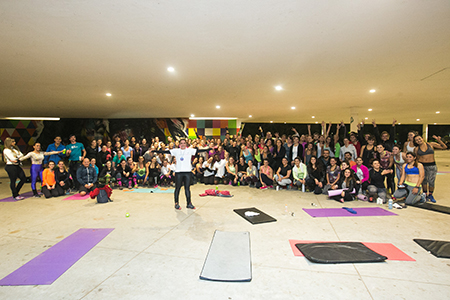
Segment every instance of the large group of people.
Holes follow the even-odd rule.
[[[41,144],[35,143],[33,151],[25,155],[21,153],[12,138],[5,139],[4,157],[6,161],[6,170],[10,178],[12,195],[18,200],[22,199],[19,193],[26,179],[20,163],[24,160],[31,159],[31,186],[35,197],[40,197],[35,184],[40,180],[43,194],[48,198],[68,194],[72,190],[84,195],[93,190],[98,182],[109,182],[114,187],[136,188],[140,186],[175,186],[175,208],[179,209],[179,190],[184,186],[188,208],[195,208],[191,202],[190,185],[197,183],[208,185],[228,184],[234,186],[246,186],[261,189],[289,189],[318,194],[334,194],[330,198],[342,202],[364,197],[371,201],[380,200],[385,203],[390,196],[396,201],[404,199],[407,204],[427,201],[436,202],[433,195],[437,170],[433,150],[447,148],[440,137],[432,136],[437,142],[427,142],[415,132],[409,132],[407,141],[402,145],[395,144],[394,140],[396,120],[394,120],[390,132],[380,132],[373,120],[373,133],[364,132],[364,123],[358,124],[358,131],[348,133],[343,122],[337,125],[336,133],[330,134],[331,124],[322,123],[322,132],[311,133],[310,127],[303,135],[292,127],[292,135],[264,132],[260,126],[258,134],[245,136],[239,134],[233,137],[228,134],[223,140],[200,137],[193,139],[167,137],[166,144],[155,137],[148,141],[144,138],[138,141],[135,137],[123,140],[117,135],[110,140],[94,138],[87,147],[77,141],[75,134],[69,137],[69,145],[61,145],[61,137],[57,136],[45,152],[41,150]]]

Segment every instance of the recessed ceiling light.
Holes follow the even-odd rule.
[[[218,105],[217,104],[216,109],[220,109],[220,105]]]
[[[401,123],[398,123],[398,125],[401,125]]]
[[[294,110],[297,108],[293,106],[292,105],[291,109]]]
[[[416,119],[416,121],[420,121],[420,119]]]
[[[168,67],[167,69],[169,72],[173,72],[176,70],[172,67]]]
[[[315,123],[316,124],[318,124],[317,120]]]
[[[439,114],[440,112],[441,111],[436,111],[436,114]]]
[[[315,118],[315,116],[312,116],[312,118]]]
[[[434,123],[435,126],[437,123]]]
[[[109,97],[113,95],[110,93],[106,93],[106,97],[107,96]]]
[[[371,107],[370,109],[369,107],[368,111],[372,111]]]
[[[376,91],[375,89],[372,89],[368,92],[373,93],[377,92]]]
[[[249,115],[249,118],[252,118],[252,115]]]
[[[273,121],[270,121],[270,123],[273,123]]]
[[[195,117],[195,115],[193,114],[189,115],[192,117]]]
[[[369,117],[365,117],[365,120],[369,119],[367,118]]]
[[[275,89],[278,91],[283,90],[282,86],[278,85],[279,86],[275,86]]]

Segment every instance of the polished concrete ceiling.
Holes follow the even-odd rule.
[[[400,123],[450,123],[450,1],[341,0],[308,1],[302,0],[271,1],[251,0],[210,1],[90,0],[79,1],[63,0],[44,1],[26,0],[14,1],[2,0],[0,6],[0,117],[33,116],[123,118],[180,117],[236,117],[243,121],[305,123],[319,121],[348,121],[351,115],[358,119],[375,119],[380,123],[390,123],[395,116]],[[169,66],[176,68],[172,74],[166,70]],[[280,84],[284,90],[274,90]]]

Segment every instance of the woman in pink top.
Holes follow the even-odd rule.
[[[359,156],[356,160],[356,165],[354,165],[350,168],[355,172],[356,176],[356,182],[357,186],[356,189],[358,194],[364,194],[369,184],[368,179],[369,181],[369,171],[367,167],[363,164],[363,159]]]

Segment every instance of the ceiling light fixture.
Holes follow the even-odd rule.
[[[237,120],[237,118],[235,117],[191,117],[188,119],[193,120]]]
[[[279,86],[275,86],[275,88],[278,92],[279,91],[283,90],[282,86],[278,85]]]
[[[316,124],[318,124],[317,120],[315,123]]]
[[[312,118],[315,118],[315,116],[312,116]]]
[[[106,93],[106,96],[111,97],[113,95],[110,93]]]
[[[420,119],[416,119],[416,121],[420,121]]]
[[[370,109],[369,107],[368,111],[372,111],[371,107]]]
[[[434,123],[435,126],[437,123]]]
[[[270,121],[270,123],[273,123],[273,121]]]
[[[190,117],[195,117],[195,115],[193,114],[191,114]]]
[[[6,117],[2,119],[15,120],[37,120],[54,121],[58,121],[61,119],[58,117]]]
[[[217,104],[216,109],[220,109],[220,105],[218,105]]]
[[[173,72],[176,70],[172,67],[168,67],[167,69],[169,72]]]
[[[252,118],[252,115],[249,115],[249,118]]]
[[[294,110],[297,108],[293,106],[292,105],[291,109]]]
[[[372,89],[368,92],[373,93],[377,92],[376,91],[375,89]]]
[[[436,111],[436,114],[439,114],[440,112],[441,111]]]
[[[365,120],[369,119],[367,118],[369,117],[365,117]]]

